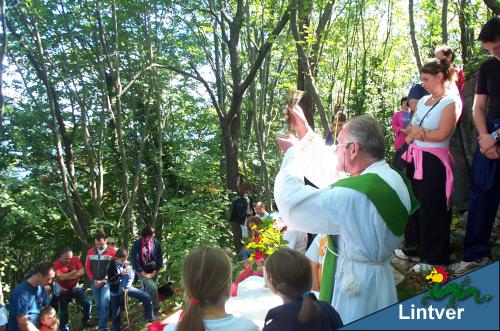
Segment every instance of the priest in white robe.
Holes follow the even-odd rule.
[[[409,215],[416,209],[418,204],[404,178],[384,161],[385,140],[381,129],[376,120],[368,116],[357,117],[348,122],[339,134],[339,144],[328,150],[322,144],[321,139],[316,139],[299,106],[288,110],[292,125],[295,129],[300,141],[295,138],[278,138],[280,149],[286,154],[275,182],[274,193],[277,205],[286,224],[292,229],[306,232],[332,235],[328,253],[336,261],[328,266],[331,276],[325,276],[327,264],[325,260],[321,286],[322,296],[325,289],[327,299],[339,313],[344,325],[398,302],[393,272],[389,259],[394,249],[398,247]],[[334,181],[341,177],[338,173],[347,173],[349,177],[338,181],[329,188],[324,181]],[[312,182],[317,181],[318,189],[304,183],[304,175]],[[310,168],[316,169],[311,173]]]

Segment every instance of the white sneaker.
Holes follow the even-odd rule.
[[[464,261],[454,264],[450,267],[451,271],[456,275],[460,275],[470,270],[471,270],[484,266],[490,262],[489,258],[485,257],[484,258],[474,261],[468,262]]]
[[[431,272],[434,265],[432,265],[424,263],[417,263],[410,269],[413,271],[417,273],[426,273]]]
[[[401,249],[395,249],[394,252],[395,256],[399,258],[404,260],[408,260],[414,262],[420,262],[420,258],[415,256],[409,256],[404,253]]]

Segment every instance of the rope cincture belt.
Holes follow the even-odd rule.
[[[354,258],[342,253],[338,254],[335,252],[327,245],[327,247],[328,251],[336,256],[346,260],[363,264],[374,265],[383,265],[387,263],[390,259],[388,258],[384,260],[379,260],[375,261],[371,260],[361,260]]]

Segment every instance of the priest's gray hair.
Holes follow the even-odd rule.
[[[362,115],[350,119],[344,128],[346,132],[345,137],[345,142],[357,142],[360,146],[361,152],[371,159],[378,161],[384,159],[385,147],[385,141],[383,131],[376,119],[367,115]]]

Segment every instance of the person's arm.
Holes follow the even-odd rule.
[[[163,266],[163,259],[161,245],[159,240],[155,240],[156,244],[157,251],[156,256],[157,271],[159,272],[160,270]]]
[[[133,274],[133,270],[130,265],[129,268],[128,273],[124,273],[127,271],[125,271],[126,269],[123,270],[121,274],[122,276],[121,283],[120,285],[124,291],[130,288],[132,285],[134,279]]]
[[[140,240],[136,240],[133,245],[131,254],[132,260],[132,264],[134,268],[138,273],[142,273],[143,269],[140,262],[141,257],[140,255],[141,253]]]
[[[419,100],[420,99],[410,99],[409,101],[408,99],[408,104],[410,109],[412,113],[415,113],[417,104]]]
[[[39,329],[29,320],[27,315],[20,315],[22,316],[18,316],[17,319],[18,328],[23,331],[39,331]]]
[[[116,264],[112,261],[111,261],[108,266],[107,274],[108,276],[108,282],[113,284],[119,282],[121,277],[121,274],[117,272]]]
[[[328,222],[327,220],[331,219],[330,211],[335,207],[325,198],[333,191],[329,188],[317,189],[303,183],[303,173],[297,170],[295,166],[297,147],[293,147],[287,151],[281,168],[275,180],[274,193],[275,199],[281,216],[290,229],[312,233],[338,234],[334,222]]]
[[[318,278],[318,270],[320,266],[320,264],[312,261],[310,261],[310,263],[312,271],[312,290],[315,291],[319,292],[320,288],[320,286]]]
[[[423,140],[427,142],[438,142],[446,140],[452,133],[458,119],[458,115],[456,111],[455,103],[446,105],[442,112],[438,127],[437,129],[429,130],[424,130],[425,134],[424,135]]]
[[[486,111],[485,111],[488,100],[488,95],[482,94],[475,94],[473,108],[473,116],[474,124],[478,132],[478,139],[480,151],[486,156],[491,159],[495,159],[499,157],[498,153],[494,147],[497,142],[491,135],[487,128],[486,121]]]
[[[91,262],[89,258],[89,256],[91,253],[91,248],[87,253],[85,265],[85,271],[89,280],[92,282],[94,278],[94,276],[92,270]]]
[[[393,132],[397,135],[402,127],[400,124],[401,111],[397,111],[392,117],[391,121],[391,125]]]

